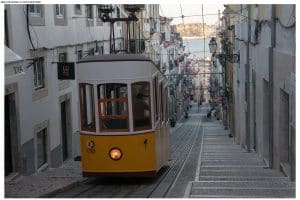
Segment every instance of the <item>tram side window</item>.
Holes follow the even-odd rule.
[[[133,84],[132,85],[132,101],[134,126],[134,130],[141,130],[150,129],[151,127],[151,116],[150,95],[150,86],[149,82],[137,82]]]
[[[164,120],[167,122],[169,117],[168,102],[168,91],[166,86],[164,89],[164,99],[165,111],[164,115],[165,114]]]
[[[81,122],[81,128],[82,130],[91,131],[95,131],[95,118],[94,99],[94,94],[93,85],[89,84],[81,83],[80,85],[79,83],[80,102]]]
[[[112,83],[108,84],[102,84],[98,85],[98,96],[100,123],[100,127],[101,131],[128,131],[128,95],[127,84]]]
[[[164,121],[163,117],[164,119],[164,107],[163,104],[164,106],[163,101],[163,94],[164,96],[163,91],[163,87],[161,82],[160,85],[160,115],[161,121]]]
[[[157,78],[156,76],[153,80],[153,92],[154,108],[154,118],[156,122],[158,119],[158,108],[157,93]]]

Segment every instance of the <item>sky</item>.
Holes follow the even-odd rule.
[[[180,4],[176,3],[178,4],[159,4],[161,5],[160,14],[162,16],[170,17],[174,17],[172,23],[173,24],[177,24],[185,22],[183,23],[202,23],[203,21],[201,14],[202,16],[202,5],[200,4]],[[217,24],[218,20],[218,10],[220,10],[221,15],[224,8],[223,4],[214,4],[216,5],[208,4],[203,4],[204,23],[208,24],[209,25],[213,25]],[[180,17],[180,16],[184,15],[184,18]],[[181,10],[182,8],[182,12],[181,14]]]

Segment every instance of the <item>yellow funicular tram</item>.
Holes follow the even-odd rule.
[[[164,76],[151,60],[143,55],[139,54],[109,54],[89,57],[84,58],[77,62],[77,77],[79,90],[80,108],[80,121],[82,168],[83,176],[121,175],[138,176],[154,176],[166,164],[169,158],[169,140],[168,97],[167,80]]]

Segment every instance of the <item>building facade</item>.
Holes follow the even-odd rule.
[[[10,161],[5,171],[6,175],[19,173],[24,175],[28,175],[45,169],[49,167],[58,167],[66,160],[76,158],[80,156],[78,107],[79,101],[77,97],[78,90],[75,78],[70,80],[58,80],[58,63],[75,63],[75,75],[76,73],[76,61],[86,56],[101,54],[109,54],[112,47],[110,36],[110,23],[104,23],[101,19],[101,5],[63,4],[29,4],[25,5],[17,4],[11,5],[6,3],[5,8],[5,61],[5,115],[6,126],[5,137],[5,151],[11,153],[6,156]],[[122,51],[126,45],[124,35],[126,22],[114,22],[115,50]],[[113,11],[109,16],[114,17],[127,17],[129,12],[124,9],[124,5],[112,5]],[[136,42],[144,32],[135,26],[136,34],[132,37]],[[16,61],[11,61],[9,55],[15,55]],[[140,47],[138,53],[141,53],[141,43],[137,43]],[[157,15],[158,7],[156,12],[151,12]],[[149,49],[154,52],[158,50]]]
[[[44,170],[49,167],[58,167],[67,159],[76,159],[80,156],[79,129],[78,89],[76,83],[76,76],[69,80],[58,79],[59,63],[70,63],[75,65],[75,75],[76,73],[76,61],[85,56],[114,53],[142,53],[147,55],[158,64],[160,60],[160,49],[159,45],[160,37],[159,5],[155,4],[148,5],[138,4],[139,10],[135,13],[137,20],[128,23],[116,20],[112,27],[109,22],[104,22],[101,17],[105,14],[102,9],[109,7],[111,11],[109,17],[115,19],[128,18],[131,8],[136,5],[112,4],[107,5],[81,4],[40,4],[14,5],[6,4],[4,13],[5,19],[5,120],[5,152],[7,152],[5,166],[5,175],[18,174],[27,175]]]
[[[224,25],[223,33],[225,33],[224,39],[228,40],[230,44],[231,53],[240,53],[240,58],[239,62],[227,67],[228,76],[226,77],[227,85],[232,91],[231,96],[233,109],[230,109],[229,118],[229,127],[233,134],[237,143],[249,151],[255,151],[259,156],[265,160],[266,166],[284,172],[291,180],[295,180],[295,151],[296,147],[295,138],[295,50],[296,46],[295,39],[295,5],[260,5],[227,5],[224,14]]]
[[[171,25],[173,18],[164,17],[160,16],[160,47],[161,51],[160,62],[160,69],[168,79],[169,83],[169,91],[168,89],[169,96],[169,114],[172,119],[177,119],[181,117],[186,108],[189,101],[189,95],[190,77],[187,77],[187,55],[184,51],[183,41],[181,36],[179,32],[177,32],[176,25]]]

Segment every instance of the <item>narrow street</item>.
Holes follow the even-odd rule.
[[[295,184],[291,182],[283,174],[269,168],[268,170],[262,159],[258,158],[256,154],[243,151],[239,145],[235,144],[233,138],[228,138],[228,131],[224,130],[219,121],[212,119],[207,119],[205,112],[208,107],[202,106],[199,110],[195,103],[190,111],[188,120],[183,118],[172,131],[171,136],[171,159],[168,165],[162,169],[156,178],[90,178],[78,185],[78,186],[67,191],[54,193],[42,197],[69,198],[87,198],[91,197],[96,198],[168,198],[204,198],[211,197],[215,198],[226,197],[230,198],[273,197],[293,197],[295,194]]]
[[[228,137],[228,131],[226,131],[220,126],[216,126],[215,122],[204,122],[203,125],[204,129],[204,133],[201,153],[200,156],[201,158],[200,173],[196,174],[195,181],[189,183],[185,197],[190,198],[251,198],[255,197],[264,198],[274,198],[291,197],[295,196],[295,183],[291,182],[283,173],[268,168],[261,158],[258,158],[256,154],[247,152],[241,148],[241,146],[236,144],[233,139]]]
[[[189,5],[184,1],[172,4],[134,4],[130,3],[94,4],[46,4],[42,1],[32,4],[4,0],[2,4],[4,45],[4,125],[4,198],[225,198],[296,198],[296,4],[205,4],[201,2]]]

